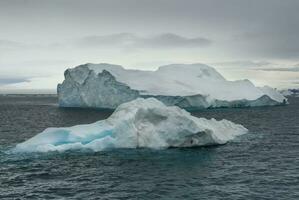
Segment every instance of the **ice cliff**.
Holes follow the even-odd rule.
[[[209,120],[204,118],[198,118],[190,115],[187,111],[175,106],[166,106],[161,102],[154,98],[145,99],[139,98],[137,99],[120,105],[108,119],[89,124],[63,128],[48,128],[41,133],[26,141],[16,146],[16,151],[27,152],[36,152],[61,151],[75,149],[89,149],[97,151],[114,148],[153,148],[184,147],[203,146],[208,145],[223,144],[235,138],[235,137],[246,133],[247,129],[240,125],[235,124],[225,119],[218,121],[214,119]]]
[[[64,107],[88,107],[109,108],[114,109],[122,103],[130,101],[140,97],[144,98],[155,97],[167,105],[176,105],[183,108],[190,109],[195,109],[217,107],[242,107],[255,106],[276,105],[283,104],[287,102],[284,96],[277,91],[269,87],[256,87],[248,80],[228,81],[213,68],[203,64],[174,64],[160,67],[155,71],[148,71],[125,69],[121,66],[108,64],[85,64],[65,71],[65,79],[62,84],[58,85],[59,106]]]

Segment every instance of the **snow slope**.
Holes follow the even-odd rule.
[[[175,106],[167,107],[161,102],[154,98],[145,99],[139,98],[137,99],[120,105],[108,119],[90,124],[63,128],[48,128],[41,133],[26,141],[16,146],[16,151],[20,152],[36,152],[59,151],[74,149],[83,149],[85,148],[97,151],[114,148],[141,148],[139,147],[152,148],[184,147],[203,146],[208,145],[223,144],[235,138],[235,137],[246,133],[247,129],[240,125],[235,124],[225,119],[218,121],[214,119],[209,120],[204,118],[199,118],[192,116],[186,111]]]
[[[87,107],[96,107],[115,108],[120,104],[140,97],[156,97],[168,105],[177,105],[185,108],[192,107],[196,108],[217,107],[244,106],[275,105],[284,103],[285,97],[275,90],[269,87],[260,88],[255,86],[248,80],[228,81],[213,68],[203,64],[173,64],[160,67],[155,71],[129,70],[125,69],[121,66],[101,63],[103,64],[85,64],[65,71],[65,81],[58,86],[58,92],[60,105],[64,107],[74,107],[78,106]]]

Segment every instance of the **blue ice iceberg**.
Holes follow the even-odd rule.
[[[220,121],[213,119],[198,118],[193,116],[185,110],[175,106],[166,106],[161,102],[154,98],[145,99],[139,98],[134,100],[120,105],[108,119],[89,124],[63,128],[48,128],[41,133],[26,141],[15,146],[17,151],[34,152],[61,151],[73,149],[89,149],[97,151],[114,148],[154,148],[158,149],[172,147],[187,147],[223,144],[235,138],[235,137],[246,133],[248,130],[241,125],[236,124],[224,119]]]

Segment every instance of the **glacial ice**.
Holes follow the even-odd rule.
[[[90,149],[94,151],[99,151],[114,148],[153,148],[158,149],[172,147],[188,147],[223,144],[235,138],[235,137],[246,133],[247,129],[241,125],[239,125],[224,119],[220,121],[214,119],[196,118],[186,111],[176,106],[166,106],[161,102],[154,98],[137,98],[137,99],[120,105],[108,119],[89,124],[62,128],[48,128],[41,133],[26,141],[17,145],[15,150],[19,152],[36,152],[59,151],[78,149]]]
[[[216,107],[240,107],[259,106],[284,104],[287,102],[286,98],[273,88],[267,87],[256,87],[248,80],[228,81],[212,67],[202,64],[175,64],[159,67],[157,71],[128,70],[118,65],[105,64],[85,64],[65,71],[65,79],[62,84],[59,84],[57,89],[60,107],[94,107],[115,109],[118,105],[135,99],[140,97],[145,98],[154,97],[161,101],[167,105],[176,105],[182,108],[189,109],[196,109]]]

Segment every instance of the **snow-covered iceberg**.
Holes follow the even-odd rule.
[[[26,141],[16,146],[16,151],[35,152],[60,151],[75,149],[89,149],[97,151],[114,148],[156,148],[181,147],[187,147],[223,144],[247,132],[246,128],[224,119],[220,121],[213,119],[198,118],[191,115],[187,111],[175,106],[166,106],[161,102],[154,98],[145,99],[139,98],[137,99],[120,105],[108,119],[85,125],[80,125],[64,128],[48,128],[41,133]]]
[[[103,64],[85,64],[65,71],[65,79],[62,84],[58,85],[59,106],[64,107],[86,107],[109,108],[114,109],[121,104],[135,99],[139,97],[145,98],[154,97],[158,99],[167,105],[175,105],[187,109],[196,109],[216,107],[245,107],[254,106],[277,105],[286,103],[286,98],[277,91],[269,87],[256,87],[248,80],[228,81],[213,68],[203,64],[176,64],[159,67],[156,71],[128,70],[119,65]]]

